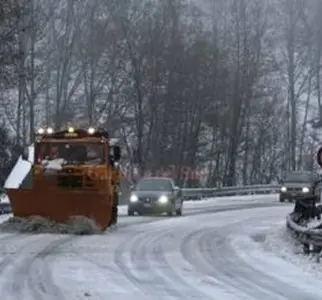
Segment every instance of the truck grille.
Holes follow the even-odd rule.
[[[72,175],[68,176],[58,176],[57,181],[57,185],[61,187],[72,188],[81,188],[83,185],[83,176],[78,176]]]

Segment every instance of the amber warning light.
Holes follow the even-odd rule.
[[[49,135],[54,137],[58,136],[55,134],[59,134],[61,138],[62,137],[80,137],[91,136],[95,136],[101,132],[97,129],[93,127],[90,127],[86,130],[80,130],[76,129],[73,127],[69,126],[65,131],[60,131],[56,132],[53,128],[49,127],[50,128],[40,128],[38,129],[36,134],[39,136],[44,136]]]

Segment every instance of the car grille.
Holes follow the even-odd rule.
[[[287,191],[292,192],[302,192],[302,188],[300,187],[301,188],[297,187],[293,187],[291,188],[287,188]]]
[[[156,197],[140,197],[139,200],[140,202],[147,203],[151,203],[156,202],[158,198]]]

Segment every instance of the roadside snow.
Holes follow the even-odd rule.
[[[303,272],[313,274],[320,279],[322,279],[322,265],[316,262],[316,258],[310,255],[305,255],[303,252],[303,245],[295,240],[291,235],[291,233],[286,229],[285,225],[277,227],[266,235],[266,239],[263,245],[265,249],[275,253],[277,255],[285,260],[290,262],[299,267],[303,270]]]
[[[307,225],[306,227],[310,229],[313,228],[314,228],[320,225],[322,222],[321,220],[313,219],[315,220],[310,220]]]
[[[278,202],[278,194],[265,194],[263,195],[252,195],[234,196],[220,197],[204,198],[203,200],[195,201],[185,201],[185,205],[189,206],[209,204],[209,201],[214,201],[219,204],[225,205],[228,201],[235,202],[248,202],[246,203],[252,202],[265,201],[265,202],[269,201]]]

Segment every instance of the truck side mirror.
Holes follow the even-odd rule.
[[[22,160],[29,161],[29,151],[28,147],[25,147],[21,156]]]
[[[121,150],[119,146],[113,146],[113,157],[115,162],[119,161],[121,158]]]

